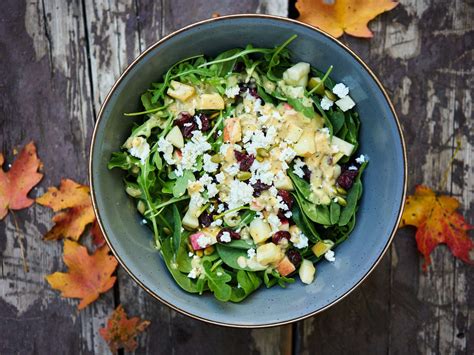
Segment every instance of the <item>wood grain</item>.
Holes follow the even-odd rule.
[[[415,184],[424,183],[463,200],[462,213],[472,221],[473,212],[472,137],[472,107],[471,94],[473,72],[465,69],[472,67],[473,56],[472,45],[474,30],[472,23],[473,7],[462,1],[446,2],[402,0],[399,6],[371,23],[375,38],[369,41],[346,37],[342,39],[358,53],[379,76],[393,99],[403,126],[408,150],[409,164],[409,193],[413,192]],[[354,353],[433,354],[472,353],[473,346],[472,301],[474,294],[471,267],[456,260],[444,246],[434,251],[433,264],[427,274],[421,271],[421,259],[417,251],[412,228],[398,231],[390,251],[379,266],[363,285],[341,303],[320,315],[304,322],[302,329],[302,353],[311,353],[317,348],[322,353]],[[458,137],[463,142],[451,168],[450,163]],[[445,171],[449,171],[445,186],[440,186]]]
[[[41,236],[51,225],[51,210],[34,206],[16,214],[25,240],[26,256],[30,266],[30,273],[23,272],[17,233],[10,215],[0,223],[0,354],[58,353],[105,354],[109,351],[97,332],[116,305],[121,302],[129,313],[152,321],[149,330],[140,337],[139,353],[186,354],[225,353],[238,354],[391,353],[395,354],[472,353],[474,348],[473,274],[468,266],[454,259],[443,246],[433,254],[433,264],[428,273],[421,273],[421,261],[416,249],[413,230],[405,229],[399,231],[389,252],[375,271],[362,286],[340,303],[322,314],[292,326],[255,330],[237,330],[208,325],[182,316],[151,298],[120,269],[116,287],[82,312],[76,312],[77,301],[63,299],[44,282],[45,275],[62,268],[62,242],[42,242]],[[0,3],[0,144],[9,164],[13,159],[12,150],[34,139],[45,168],[45,178],[32,195],[37,196],[66,176],[85,183],[87,178],[87,151],[95,115],[110,87],[131,60],[147,47],[171,31],[218,13],[222,14],[256,12],[286,15],[289,3],[282,0],[223,0],[218,2],[177,0],[112,0],[104,1],[82,0],[5,0]],[[378,74],[394,101],[406,136],[409,158],[409,189],[422,182],[461,199],[463,213],[472,222],[473,211],[472,140],[472,99],[473,75],[474,6],[465,1],[401,0],[399,7],[370,23],[375,37],[369,41],[347,37],[343,38]],[[460,151],[450,165],[457,140],[461,142]]]

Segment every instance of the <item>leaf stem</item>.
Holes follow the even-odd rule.
[[[179,198],[173,198],[167,201],[155,206],[154,207],[155,210],[177,202],[189,199],[190,197],[186,195]],[[159,213],[156,213],[149,216],[147,217],[150,218],[155,217],[159,215]],[[155,212],[153,210],[149,210],[145,212],[145,215],[147,215],[151,212]]]
[[[329,76],[333,69],[333,65],[331,65],[328,69],[325,74],[321,80],[322,81],[307,93],[307,96],[310,96],[316,90],[320,87],[320,85],[324,84],[325,81]]]
[[[220,214],[213,216],[213,219],[216,220],[221,218],[226,215],[230,213],[235,212],[246,209],[250,209],[250,207],[246,206],[242,206],[223,212]]]

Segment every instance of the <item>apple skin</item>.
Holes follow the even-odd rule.
[[[290,274],[296,270],[296,269],[293,263],[285,256],[279,263],[277,266],[277,270],[280,274],[282,276],[286,276]]]

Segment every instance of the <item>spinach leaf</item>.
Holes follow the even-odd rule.
[[[232,292],[231,296],[230,301],[235,302],[240,302],[260,287],[262,281],[257,275],[256,273],[248,271],[239,270],[237,273],[237,282],[240,287],[236,287],[232,288]]]
[[[176,198],[183,196],[186,192],[189,181],[195,181],[195,178],[193,172],[189,170],[185,170],[182,176],[177,177],[176,181],[173,187],[173,196]]]
[[[331,225],[329,210],[327,206],[323,205],[315,205],[314,203],[310,202],[305,199],[299,194],[294,194],[295,197],[301,211],[312,221],[319,224],[326,225]]]
[[[226,265],[234,269],[239,270],[244,270],[251,271],[253,270],[247,267],[242,268],[237,261],[239,257],[247,258],[247,251],[251,248],[255,248],[255,245],[247,243],[245,240],[235,240],[230,243],[226,244],[216,244],[216,250],[219,256]]]
[[[306,117],[310,118],[314,118],[316,114],[312,105],[310,106],[304,106],[300,99],[288,98],[287,100],[288,104],[292,106],[296,111],[303,113]]]
[[[139,160],[138,158],[133,157],[126,152],[113,152],[111,158],[108,163],[108,166],[107,164],[108,169],[119,168],[125,170],[130,170],[134,165],[138,164]]]
[[[264,278],[263,276],[264,283],[267,288],[273,287],[277,282],[279,286],[283,288],[286,288],[286,284],[294,283],[296,281],[292,278],[286,277],[280,275],[276,270],[272,270],[271,272],[264,272]]]
[[[313,203],[317,202],[312,191],[310,184],[305,180],[294,174],[293,169],[289,169],[288,171],[288,175],[292,181],[299,195],[304,199]]]
[[[181,240],[181,232],[182,226],[180,214],[176,204],[172,204],[173,220],[173,233],[171,237],[173,241],[174,254],[175,256],[177,255],[180,248]]]
[[[356,180],[353,185],[348,194],[346,199],[347,205],[342,209],[339,220],[338,225],[343,226],[347,224],[355,213],[356,212],[357,202],[359,198],[360,190],[362,186],[360,180]]]
[[[298,203],[294,203],[292,210],[292,219],[296,224],[302,231],[312,242],[316,242],[321,239],[313,224],[313,222],[309,220],[306,216],[301,210]]]
[[[197,283],[191,279],[187,277],[187,275],[179,271],[178,266],[173,261],[173,250],[171,244],[171,238],[166,238],[161,245],[161,252],[164,261],[169,271],[176,282],[182,289],[188,292],[193,293],[198,293]]]
[[[343,113],[337,110],[332,113],[333,114],[328,115],[329,120],[330,120],[333,127],[333,134],[336,136],[343,126],[345,122],[345,117]]]
[[[202,262],[203,269],[203,273],[207,281],[209,289],[214,293],[215,298],[221,301],[225,302],[230,300],[232,292],[232,289],[230,285],[227,285],[232,278],[221,266],[214,267],[211,262],[207,261]]]
[[[339,220],[341,212],[341,208],[339,204],[333,201],[332,201],[329,208],[330,214],[330,221],[332,225],[337,224]]]

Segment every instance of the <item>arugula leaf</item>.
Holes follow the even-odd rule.
[[[195,181],[195,177],[192,171],[190,170],[185,170],[182,176],[177,177],[176,181],[173,187],[173,196],[176,198],[183,196],[186,192],[189,181]]]
[[[228,285],[232,278],[221,266],[214,267],[211,262],[207,261],[203,261],[202,265],[203,267],[203,272],[207,281],[209,288],[214,294],[215,298],[221,301],[225,302],[230,300],[232,293],[232,289],[230,285]]]
[[[139,159],[134,157],[130,155],[126,152],[113,152],[111,158],[108,163],[107,167],[109,168],[107,169],[119,168],[125,170],[130,170],[131,168],[139,163]]]
[[[240,257],[247,259],[247,251],[251,248],[255,248],[255,245],[247,243],[245,240],[235,240],[230,243],[226,244],[222,244],[220,243],[216,244],[216,250],[219,256],[226,265],[233,269],[240,270],[244,270],[251,271],[253,270],[247,267],[242,268],[237,261]]]
[[[286,288],[286,284],[294,283],[296,281],[292,278],[290,278],[282,276],[275,270],[273,270],[269,272],[264,272],[264,283],[267,288],[273,287],[277,282],[279,286],[283,288]]]

